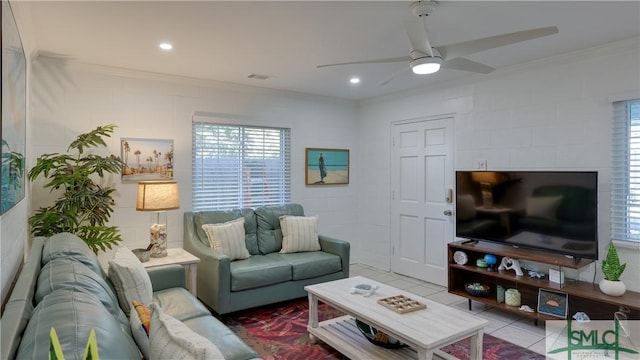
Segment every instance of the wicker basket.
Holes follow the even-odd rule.
[[[489,296],[490,292],[490,287],[486,285],[477,283],[467,283],[464,288],[466,292],[473,296],[482,297],[484,297]],[[473,285],[480,285],[481,289],[477,287],[473,287]]]

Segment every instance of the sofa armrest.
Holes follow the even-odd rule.
[[[349,277],[350,253],[350,243],[346,241],[337,239],[322,235],[318,236],[322,251],[336,255],[340,257],[342,262],[343,272],[345,273],[345,277]]]
[[[229,257],[219,252],[215,251],[208,246],[204,245],[199,239],[195,229],[194,213],[190,212],[184,212],[184,231],[183,244],[184,248],[192,254],[201,260],[197,265],[197,278],[198,298],[208,306],[220,314],[225,312],[229,307],[229,299],[231,291],[231,277]]]
[[[147,271],[151,280],[152,286],[154,292],[175,287],[181,287],[185,288],[185,268],[181,265],[166,265],[147,269]]]

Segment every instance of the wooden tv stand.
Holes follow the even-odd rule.
[[[486,242],[468,243],[458,242],[448,243],[448,291],[453,294],[468,298],[470,310],[472,301],[480,302],[509,312],[516,313],[538,320],[559,320],[560,318],[536,312],[531,313],[522,311],[517,307],[513,307],[496,301],[496,286],[501,284],[505,289],[514,288],[521,292],[521,303],[537,311],[538,292],[541,288],[568,294],[568,307],[567,318],[571,319],[574,314],[579,311],[585,312],[592,320],[613,320],[613,313],[623,307],[627,312],[629,319],[640,319],[640,293],[627,290],[623,296],[614,297],[603,294],[599,289],[598,284],[570,279],[566,279],[564,286],[548,281],[548,275],[541,279],[529,277],[525,269],[523,276],[516,276],[514,270],[496,270],[503,256],[515,259],[546,264],[560,270],[564,268],[578,269],[594,261],[582,259],[576,261],[561,255],[532,250],[517,248],[507,245]],[[479,282],[490,286],[490,294],[485,297],[472,296],[463,289],[466,283]],[[492,254],[496,256],[498,261],[495,271],[489,271],[485,268],[476,268],[476,259],[484,258],[485,254]],[[457,265],[453,259],[455,251],[463,251],[469,257],[466,265]]]

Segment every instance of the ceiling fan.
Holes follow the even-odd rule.
[[[436,73],[442,68],[468,71],[485,74],[492,72],[495,68],[464,58],[463,56],[472,54],[491,49],[537,38],[558,33],[558,28],[554,26],[532,29],[483,38],[447,45],[432,47],[428,38],[425,23],[425,19],[437,5],[437,1],[416,1],[410,7],[413,15],[417,17],[422,21],[411,21],[406,24],[408,37],[412,48],[408,56],[395,57],[369,60],[318,65],[317,68],[345,65],[377,63],[409,62],[409,68],[416,74],[422,75]],[[384,85],[392,80],[393,76],[381,83]]]

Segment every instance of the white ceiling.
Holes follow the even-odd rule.
[[[225,1],[41,1],[30,2],[36,45],[41,52],[69,57],[79,62],[106,65],[138,70],[352,99],[363,99],[466,77],[487,76],[455,70],[443,70],[436,74],[417,76],[406,70],[385,86],[380,85],[388,76],[409,65],[403,63],[354,65],[317,69],[319,64],[409,55],[409,45],[404,26],[405,21],[412,18],[409,8],[411,1]],[[466,57],[499,69],[513,65],[640,35],[640,1],[440,1],[438,7],[426,20],[432,46],[436,46],[538,27],[558,25],[558,34],[483,52]],[[159,41],[172,41],[175,49],[168,53],[158,50]],[[361,76],[362,82],[356,86],[348,84],[351,76]],[[250,73],[270,76],[267,80],[248,79]]]

